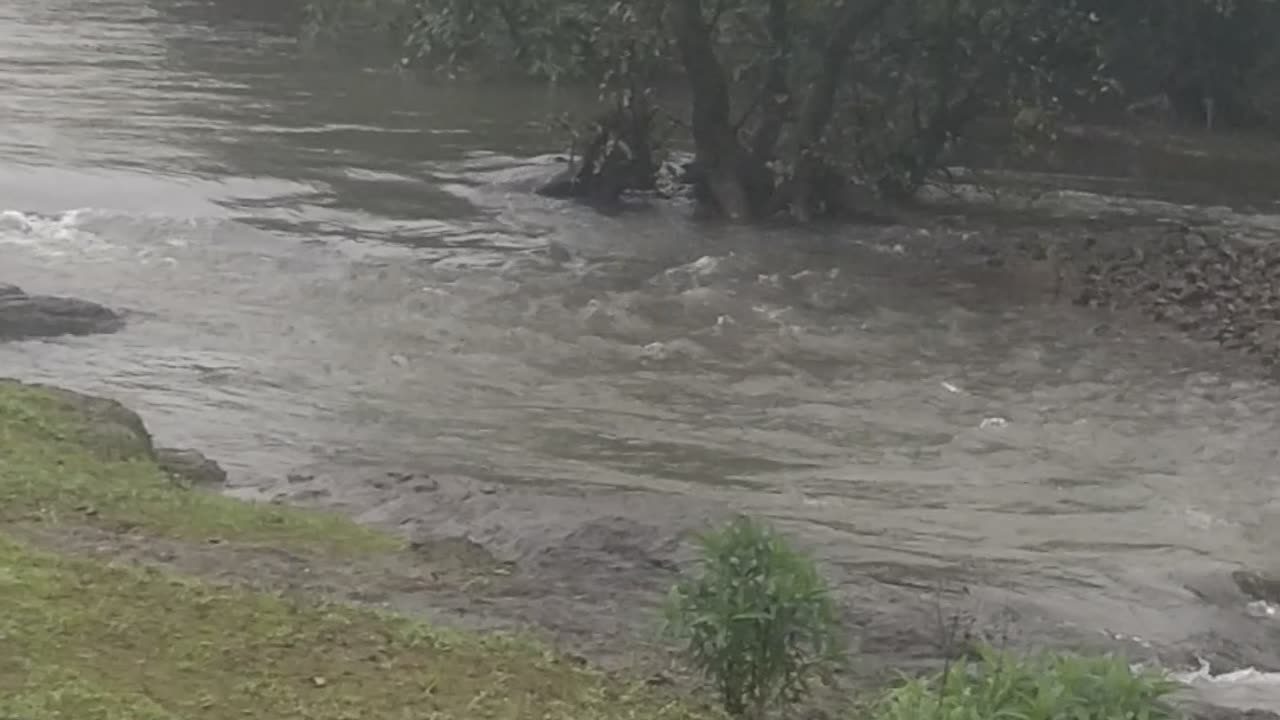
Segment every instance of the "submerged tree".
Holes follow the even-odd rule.
[[[592,83],[600,89],[602,109],[563,188],[566,194],[610,194],[651,185],[659,149],[657,90],[678,81],[687,88],[687,120],[679,122],[696,154],[689,173],[706,203],[730,219],[753,221],[786,213],[800,220],[858,209],[859,200],[876,194],[908,199],[946,158],[951,145],[981,117],[1003,118],[1011,137],[1027,137],[1049,126],[1065,87],[1096,76],[1095,17],[1073,0],[466,0],[313,0],[315,28],[354,27],[389,36],[403,49],[405,61],[455,73],[485,67],[510,67],[542,79]]]

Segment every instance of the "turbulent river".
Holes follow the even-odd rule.
[[[668,554],[677,536],[733,509],[769,516],[814,549],[868,625],[871,645],[892,656],[894,633],[874,628],[940,589],[966,585],[976,606],[1001,610],[1033,638],[1123,638],[1158,649],[1164,661],[1194,667],[1196,654],[1236,667],[1280,668],[1280,652],[1227,587],[1234,568],[1271,569],[1280,534],[1277,465],[1280,391],[1137,322],[1120,333],[1096,331],[1107,317],[914,258],[929,237],[913,229],[727,229],[699,223],[678,203],[606,217],[527,193],[550,145],[538,124],[556,100],[545,89],[428,87],[398,75],[300,55],[292,37],[165,0],[8,0],[0,5],[0,282],[97,301],[129,312],[128,329],[114,335],[0,345],[0,373],[117,397],[139,411],[165,444],[199,447],[230,470],[234,494],[332,504],[370,519],[465,536],[501,555],[542,564],[568,584],[561,601],[608,610],[572,584],[623,583],[599,568]],[[445,502],[368,479],[384,468],[405,468],[481,487]],[[1280,709],[1280,694],[1262,686],[1235,699]]]

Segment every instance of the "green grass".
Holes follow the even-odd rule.
[[[1181,716],[1169,697],[1179,686],[1158,675],[1134,671],[1122,658],[1107,656],[1079,656],[1067,654],[1020,656],[984,648],[979,659],[959,662],[937,677],[910,680],[887,693],[872,713],[874,720],[1170,720]]]
[[[253,504],[178,487],[152,460],[138,437],[122,430],[119,424],[92,423],[84,409],[77,407],[56,391],[0,380],[0,521],[32,520],[93,526],[187,540],[217,539],[295,547],[351,555],[395,550],[400,544],[391,537],[363,527],[341,516],[262,504]]]
[[[403,619],[344,606],[296,604],[272,595],[203,585],[158,573],[57,557],[0,537],[0,716],[38,720],[147,720],[153,718],[305,718],[309,719],[454,718],[676,719],[696,717],[680,705],[611,684],[601,676],[515,640],[440,631]]]

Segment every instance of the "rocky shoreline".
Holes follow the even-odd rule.
[[[1030,294],[1051,302],[1062,302],[1114,314],[1136,316],[1173,330],[1188,340],[1210,344],[1237,357],[1249,357],[1262,369],[1280,378],[1280,240],[1222,225],[1157,220],[1116,222],[1111,220],[1057,225],[1035,221],[994,226],[967,219],[928,229],[933,245],[924,251],[940,266],[960,271],[977,266],[1003,274],[1010,287],[1032,287]]]
[[[1280,243],[1249,238],[1223,229],[1180,224],[1162,231],[1115,233],[1087,237],[1067,248],[1061,260],[1069,273],[1070,300],[1081,306],[1137,310],[1150,319],[1174,327],[1193,339],[1218,343],[1223,348],[1252,356],[1273,372],[1280,371]]]

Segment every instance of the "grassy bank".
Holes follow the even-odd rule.
[[[184,540],[221,540],[301,547],[334,553],[357,554],[392,550],[399,544],[389,537],[361,527],[339,516],[281,507],[254,505],[211,494],[184,491],[152,460],[149,436],[123,408],[104,401],[89,402],[69,393],[0,380],[0,521],[30,521],[85,524],[110,530],[143,533]]]
[[[0,381],[0,609],[0,718],[93,720],[169,718],[691,718],[696,712],[612,681],[533,646],[496,637],[441,631],[409,620],[352,607],[292,599],[170,575],[148,568],[113,566],[84,557],[58,554],[15,539],[34,524],[46,533],[92,527],[104,537],[120,534],[207,545],[280,547],[360,562],[360,558],[397,551],[397,541],[338,517],[246,503],[183,489],[152,461],[149,440],[121,409],[53,390]]]
[[[519,642],[435,630],[407,620],[343,606],[301,605],[271,595],[210,586],[141,569],[105,567],[90,561],[58,557],[0,538],[0,603],[5,609],[0,625],[0,717],[145,720],[152,718],[691,718],[682,708],[625,692],[596,675]]]

